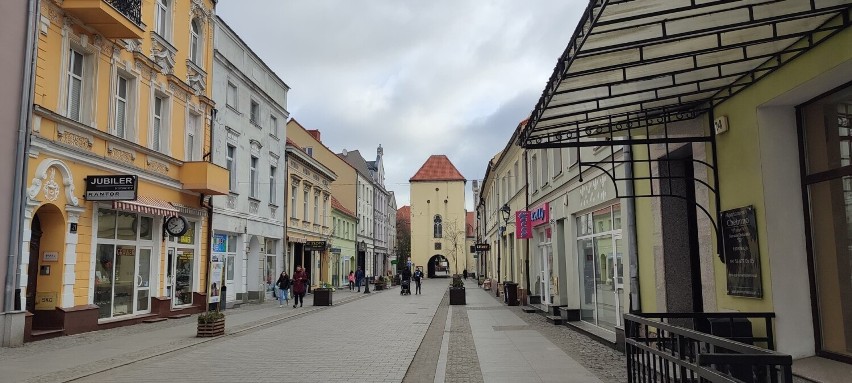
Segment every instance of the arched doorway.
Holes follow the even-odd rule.
[[[434,278],[439,277],[445,278],[450,276],[449,270],[449,266],[447,258],[438,254],[431,257],[427,265],[428,269],[428,278]]]
[[[65,220],[59,208],[52,204],[45,204],[38,209],[34,215],[30,225],[31,233],[29,240],[29,263],[27,268],[26,309],[33,314],[33,330],[39,330],[58,329],[63,327],[60,316],[55,315],[57,306],[59,308],[62,292],[65,236],[64,235]]]

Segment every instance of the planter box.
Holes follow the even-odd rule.
[[[450,287],[449,291],[450,297],[450,305],[466,305],[466,295],[464,287]]]
[[[331,289],[313,289],[313,306],[332,306],[332,297],[333,293]]]
[[[211,337],[220,336],[224,334],[225,326],[225,318],[208,323],[198,323],[197,332],[197,337]]]

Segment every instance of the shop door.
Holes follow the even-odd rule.
[[[166,296],[173,300],[174,292],[174,268],[175,248],[171,247],[167,249],[167,260],[166,271],[165,288]]]
[[[136,272],[135,313],[145,313],[150,312],[150,288],[151,266],[151,260],[152,248],[140,248],[136,264]]]
[[[236,258],[234,254],[228,254],[225,258],[225,275],[226,297],[227,302],[234,302],[236,299],[236,294],[237,294],[234,281],[235,277],[235,262]]]
[[[184,307],[192,304],[193,294],[192,290],[193,276],[193,269],[194,251],[191,249],[175,249],[172,274],[173,276],[173,292],[172,307]]]
[[[540,246],[539,256],[540,256],[539,264],[541,265],[540,276],[539,278],[540,282],[541,302],[548,305],[552,304],[551,300],[550,283],[550,269],[549,258],[550,247],[548,243]]]

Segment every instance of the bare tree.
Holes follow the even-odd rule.
[[[458,269],[458,262],[459,256],[466,256],[465,249],[465,242],[466,234],[465,227],[456,221],[449,221],[444,224],[443,236],[445,241],[448,246],[447,247],[446,253],[453,262],[454,274],[459,274]]]

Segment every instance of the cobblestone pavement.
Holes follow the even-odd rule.
[[[475,345],[467,311],[464,306],[451,306],[451,324],[445,381],[449,382],[468,383],[476,383],[483,382],[483,378]]]
[[[405,383],[434,383],[438,362],[440,356],[445,324],[449,310],[448,299],[448,293],[445,293],[443,298],[420,345],[402,382]]]
[[[208,382],[349,382],[353,380],[375,382],[401,382],[419,346],[443,295],[434,290],[445,288],[442,281],[424,283],[422,295],[400,296],[397,289],[373,295],[354,304],[341,305],[307,315],[290,318],[275,325],[227,337],[86,377],[80,380],[87,382],[120,382],[163,381]]]

